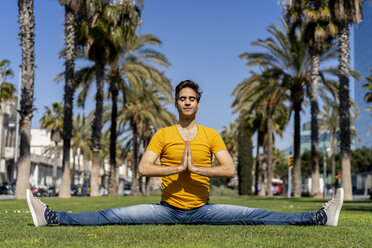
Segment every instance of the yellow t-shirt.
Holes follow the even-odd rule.
[[[207,177],[192,173],[187,170],[180,173],[162,177],[162,188],[161,200],[177,208],[186,209],[197,208],[209,202],[209,178]],[[180,166],[181,160],[185,146],[185,142],[179,133],[175,125],[158,130],[152,138],[147,149],[155,153],[160,156],[161,166]],[[194,139],[190,142],[193,159],[196,166],[211,167],[212,157],[216,152],[227,149],[220,135],[214,129],[205,127],[197,124],[198,131]]]

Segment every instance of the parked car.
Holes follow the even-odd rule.
[[[273,178],[272,181],[272,192],[274,195],[278,195],[283,193],[283,189],[282,184],[283,186],[283,181],[279,179]]]
[[[48,197],[49,195],[49,194],[45,186],[44,187],[42,186],[30,186],[32,192],[34,196],[41,197]]]
[[[126,196],[131,194],[131,180],[125,180],[123,194],[124,195]]]
[[[13,185],[9,183],[5,182],[6,183],[2,183],[0,186],[0,194],[13,195],[15,191],[15,187],[13,187]]]
[[[104,196],[108,195],[108,191],[105,187],[101,186],[99,188],[99,194],[100,196]]]
[[[54,186],[48,186],[46,189],[47,193],[49,197],[54,197],[58,196],[59,190],[59,189]]]
[[[77,196],[78,194],[78,190],[79,186],[74,184],[72,184],[71,187],[71,196]]]

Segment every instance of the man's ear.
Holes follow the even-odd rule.
[[[176,100],[175,103],[175,108],[178,109],[178,104]]]

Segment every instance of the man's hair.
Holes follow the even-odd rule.
[[[198,84],[191,80],[185,80],[181,82],[176,86],[175,95],[175,100],[177,103],[177,99],[178,101],[180,91],[185,88],[189,88],[193,89],[196,93],[196,99],[198,103],[199,103],[202,93],[202,91],[200,91],[199,86]]]

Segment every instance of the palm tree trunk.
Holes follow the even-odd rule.
[[[71,195],[71,191],[70,187],[71,183],[70,174],[70,151],[71,147],[72,125],[73,106],[74,82],[74,61],[76,56],[75,51],[75,36],[74,19],[74,15],[72,9],[65,5],[65,28],[64,32],[65,38],[66,55],[65,62],[65,77],[64,100],[64,111],[63,134],[63,148],[62,169],[63,173],[61,183],[59,197],[62,198],[70,198]]]
[[[138,186],[139,192],[142,196],[144,192],[143,191],[143,178],[141,175],[138,179]],[[139,150],[141,154],[140,154],[138,159],[136,160],[138,161],[140,160],[142,156],[143,144],[141,141],[141,137],[140,139],[140,142],[138,152]]]
[[[26,196],[26,191],[29,187],[30,163],[31,165],[30,154],[31,128],[31,121],[34,109],[33,105],[34,99],[34,73],[35,69],[34,60],[34,24],[35,26],[33,10],[34,9],[33,0],[18,0],[20,33],[22,53],[21,76],[22,74],[22,96],[20,104],[21,105],[20,116],[20,134],[21,138],[20,143],[20,154],[17,181],[17,185],[15,194],[15,198],[20,199],[24,199]]]
[[[260,196],[264,196],[266,195],[265,184],[265,178],[267,178],[266,170],[267,168],[267,144],[264,144],[263,147],[263,156],[262,163],[260,167],[260,180],[259,185],[260,183],[260,189],[258,195]]]
[[[151,177],[146,177],[145,180],[145,191],[144,195],[149,196],[150,194]]]
[[[336,170],[335,153],[335,130],[331,130],[330,142],[331,148],[331,157],[332,175],[332,196],[335,197],[336,185]]]
[[[71,184],[75,184],[75,180],[76,166],[76,162],[77,152],[75,148],[72,155],[73,159],[73,162],[71,172],[71,176],[70,181],[71,179]]]
[[[250,195],[252,192],[251,188],[252,186],[252,145],[251,134],[247,132],[246,128],[240,124],[239,128],[238,141],[238,187],[239,195]]]
[[[312,165],[312,186],[311,195],[316,198],[320,198],[323,196],[320,192],[319,165],[318,152],[318,115],[319,111],[318,102],[318,90],[319,68],[319,54],[312,54],[311,57],[312,66],[311,71],[310,99],[311,107],[311,143]]]
[[[55,142],[54,153],[54,160],[52,176],[52,185],[55,186],[56,186],[57,175],[58,161],[59,161],[58,154],[58,142]]]
[[[71,193],[70,166],[70,160],[69,162],[70,154],[70,142],[67,142],[65,138],[64,137],[63,144],[63,153],[62,172],[61,184],[60,187],[59,198],[69,198],[71,197]]]
[[[96,86],[97,90],[95,99],[96,101],[96,107],[95,112],[92,129],[92,134],[91,138],[92,146],[91,144],[92,156],[92,162],[91,185],[91,196],[99,196],[99,174],[101,165],[100,163],[100,159],[99,155],[101,147],[101,132],[102,128],[103,106],[103,92],[104,88],[103,84],[104,74],[104,65],[96,64]]]
[[[257,133],[257,143],[256,156],[255,173],[255,195],[258,195],[259,187],[260,170],[259,155],[259,149],[260,139],[261,141],[260,135],[261,135],[259,131]]]
[[[116,175],[116,151],[117,129],[117,108],[118,88],[118,84],[116,80],[117,79],[114,79],[111,85],[111,90],[112,106],[111,117],[110,138],[110,168],[108,193],[111,197],[118,194],[118,187]]]
[[[131,123],[132,130],[133,134],[132,149],[133,156],[132,161],[132,178],[131,191],[131,195],[138,195],[138,189],[137,191],[138,182],[137,177],[138,179],[138,135],[136,123]]]
[[[88,162],[86,158],[84,157],[84,153],[83,155],[83,165],[84,169],[83,184],[84,184],[88,185],[89,183],[90,174],[89,171],[88,166]]]
[[[340,148],[342,175],[341,173],[342,181],[342,186],[344,189],[344,194],[345,200],[352,200],[351,168],[350,159],[351,155],[350,148],[351,139],[350,132],[350,115],[349,108],[350,110],[349,89],[349,81],[350,71],[349,66],[350,62],[349,45],[349,37],[350,33],[348,25],[344,25],[344,26],[340,28],[339,41],[339,97],[340,105],[339,109],[340,119],[339,117],[340,125]]]
[[[293,181],[293,196],[296,197],[300,197],[301,195],[301,184],[300,186],[301,180],[301,166],[300,145],[300,112],[301,108],[299,104],[298,103],[294,103],[294,152],[294,156]]]
[[[273,139],[272,141],[273,129],[273,121],[271,116],[269,114],[267,117],[267,125],[268,135],[267,150],[268,148],[267,155],[267,196],[271,197],[273,196],[272,191],[272,180],[273,176],[272,159],[272,147]],[[268,111],[271,112],[271,110]]]

